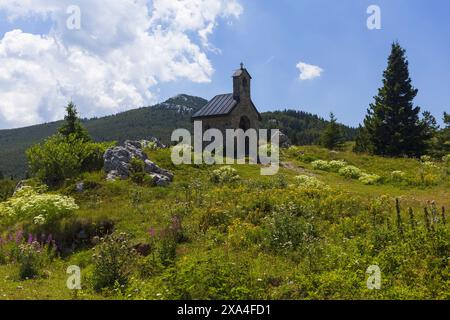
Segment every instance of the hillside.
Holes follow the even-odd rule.
[[[208,102],[204,99],[187,95],[178,95],[154,106],[139,108],[109,116],[82,121],[95,141],[116,141],[121,142],[127,139],[144,139],[152,136],[157,137],[167,144],[170,144],[170,135],[175,128],[191,128],[190,116]],[[26,171],[26,165],[25,150],[32,145],[55,133],[61,124],[61,121],[23,128],[8,130],[0,130],[0,149],[2,153],[0,160],[0,170],[7,176],[23,177]],[[318,142],[321,132],[327,124],[325,120],[315,115],[299,111],[286,110],[262,113],[264,128],[278,128],[284,131],[295,144],[314,144]],[[345,136],[349,139],[353,138],[356,130],[342,125]]]
[[[170,139],[170,135],[174,128],[190,128],[190,115],[203,106],[207,101],[201,98],[184,95],[178,95],[162,103],[149,107],[145,107],[124,112],[114,115],[86,120],[82,121],[95,141],[116,141],[120,142],[127,139],[139,139],[151,136],[159,137],[163,142],[168,143]],[[0,130],[0,150],[2,150],[2,156],[0,159],[0,170],[6,175],[23,176],[26,169],[26,165],[25,150],[32,145],[55,133],[62,122],[58,121],[29,127],[9,130]]]
[[[281,153],[282,167],[276,177],[261,176],[257,165],[232,165],[238,176],[235,180],[219,183],[211,178],[220,166],[174,166],[170,158],[170,149],[147,151],[148,157],[157,164],[175,173],[174,183],[166,187],[152,187],[134,183],[130,180],[106,181],[104,172],[85,173],[57,192],[73,197],[79,208],[74,215],[51,229],[52,235],[63,254],[39,265],[37,277],[25,281],[18,278],[20,262],[8,262],[9,252],[15,249],[14,241],[10,241],[0,252],[0,299],[280,299],[449,299],[449,254],[450,232],[447,215],[440,208],[450,206],[449,171],[444,171],[445,163],[424,163],[417,160],[358,155],[348,151],[334,152],[314,146],[290,147]],[[104,291],[95,290],[92,283],[102,274],[103,257],[110,254],[114,253],[114,266],[126,261],[125,285],[121,288],[116,286]],[[365,173],[379,175],[379,181],[367,185],[367,180],[345,177],[343,172],[328,168],[332,160],[344,161]],[[128,234],[131,238],[121,247],[111,247],[99,242],[97,225],[118,235]],[[66,270],[69,265],[80,266],[82,291],[72,292],[66,288],[67,276]],[[375,265],[381,269],[381,290],[370,290],[367,286],[367,268]],[[51,232],[32,224],[24,224],[23,235],[39,234]],[[17,229],[0,229],[0,235],[5,239]],[[140,249],[136,260],[126,257],[133,257],[131,247]],[[82,180],[86,189],[79,191],[75,185]],[[399,199],[398,214],[395,199]]]

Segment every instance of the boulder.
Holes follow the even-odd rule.
[[[279,140],[279,147],[282,148],[289,148],[291,145],[290,138],[289,140],[288,136],[280,131],[278,132]],[[277,136],[277,133],[275,133],[272,137],[271,141],[276,134]]]
[[[104,169],[107,174],[107,180],[126,179],[130,177],[130,163],[133,158],[141,159],[145,164],[144,171],[152,177],[155,184],[159,186],[167,186],[173,179],[173,174],[169,171],[161,168],[148,159],[147,155],[142,150],[145,144],[140,141],[134,141],[126,140],[123,146],[119,146],[113,147],[107,150],[104,155]]]
[[[158,138],[152,137],[147,140],[141,140],[140,142],[142,146],[142,149],[146,148],[150,145],[152,144],[156,145],[157,148],[164,149],[168,147],[162,143]]]

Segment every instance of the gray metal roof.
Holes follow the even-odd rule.
[[[229,114],[237,104],[238,102],[234,99],[233,94],[223,94],[216,96],[211,100],[203,107],[192,116],[192,118],[210,117],[217,116],[221,116]]]

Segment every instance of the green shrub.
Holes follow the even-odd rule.
[[[94,248],[93,261],[94,259],[94,266],[92,278],[92,282],[94,290],[99,291],[106,289],[114,289],[118,284],[121,288],[127,285],[130,276],[134,269],[137,255],[136,251],[131,244],[129,235],[125,233],[107,235],[106,237],[100,239],[100,243]]]
[[[166,299],[181,299],[194,300],[201,299],[224,300],[236,300],[256,298],[256,288],[251,289],[255,282],[252,279],[249,271],[248,264],[241,260],[237,263],[231,260],[221,251],[214,251],[209,254],[200,256],[187,256],[179,261],[176,266],[167,270],[164,275],[164,282],[167,286],[167,291],[163,291],[161,298]]]
[[[314,226],[309,221],[310,215],[293,203],[288,203],[279,206],[275,209],[271,216],[266,218],[265,228],[268,233],[268,246],[274,250],[281,250],[286,253],[297,248],[302,245],[307,243],[316,237],[316,232]]]
[[[337,172],[341,169],[347,165],[347,163],[343,160],[333,160],[329,162],[329,166],[332,172]]]
[[[238,249],[247,248],[257,245],[262,241],[263,235],[260,227],[247,222],[244,222],[239,219],[235,219],[228,227],[227,238],[227,244],[234,248]]]
[[[450,166],[450,154],[447,155],[442,157],[442,161],[445,165]]]
[[[230,223],[232,218],[229,212],[222,210],[219,208],[209,208],[204,211],[200,218],[199,228],[202,232],[206,232],[209,228],[213,227],[217,227],[220,231],[224,232]]]
[[[78,208],[73,198],[59,195],[46,193],[42,190],[37,189],[28,186],[24,186],[16,192],[14,196],[0,205],[0,223],[5,224],[13,224],[17,222],[24,222],[33,223],[39,225],[48,225],[69,216],[73,215]]]
[[[132,158],[130,162],[130,177],[132,181],[138,184],[140,184],[144,182],[146,174],[145,171],[145,162],[140,159],[136,158]]]
[[[391,172],[391,179],[395,182],[403,182],[405,180],[406,176],[406,175],[403,171],[397,170]]]
[[[360,169],[354,166],[347,166],[345,167],[340,169],[339,172],[340,175],[350,179],[358,179],[363,175],[363,171]]]
[[[378,183],[381,179],[381,177],[375,174],[369,174],[363,173],[359,179],[359,181],[366,185],[373,185]]]
[[[211,175],[211,181],[215,183],[230,183],[238,181],[240,177],[235,169],[229,166],[225,166],[213,171]]]
[[[317,170],[330,171],[331,167],[329,163],[327,161],[321,160],[317,160],[311,163],[311,164],[313,168]]]
[[[14,181],[7,179],[9,180],[0,180],[0,202],[6,201],[9,198],[13,195],[16,184]]]
[[[314,189],[324,189],[328,187],[327,185],[315,177],[304,175],[300,175],[295,177],[295,180],[298,186],[305,188]]]
[[[19,245],[19,251],[16,258],[19,265],[19,277],[21,280],[34,278],[34,277],[38,276],[44,263],[44,250],[38,242],[33,242]]]
[[[79,139],[72,135],[68,137],[56,134],[40,144],[34,145],[26,151],[30,172],[36,177],[47,184],[52,186],[57,185],[69,178],[73,178],[84,172],[99,170],[103,167],[103,155],[106,149],[110,147],[113,143],[95,143]]]

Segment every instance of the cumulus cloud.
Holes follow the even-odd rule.
[[[299,76],[300,80],[312,80],[312,79],[320,77],[322,73],[324,70],[318,66],[313,65],[302,62],[299,62],[296,66],[299,70],[300,71],[300,75]]]
[[[217,51],[208,39],[221,20],[230,21],[239,17],[244,10],[238,0],[154,0],[150,2],[146,0],[81,0],[76,2],[81,10],[81,30],[70,30],[66,24],[68,17],[67,8],[73,4],[73,0],[0,0],[0,9],[12,23],[17,19],[35,19],[50,20],[53,28],[46,34],[31,34],[18,29],[7,31],[0,41],[0,128],[23,126],[62,118],[64,111],[62,107],[71,99],[78,105],[82,115],[87,117],[112,113],[156,102],[157,87],[161,83],[182,79],[200,83],[209,82],[214,71],[213,67],[207,55],[209,51]]]

